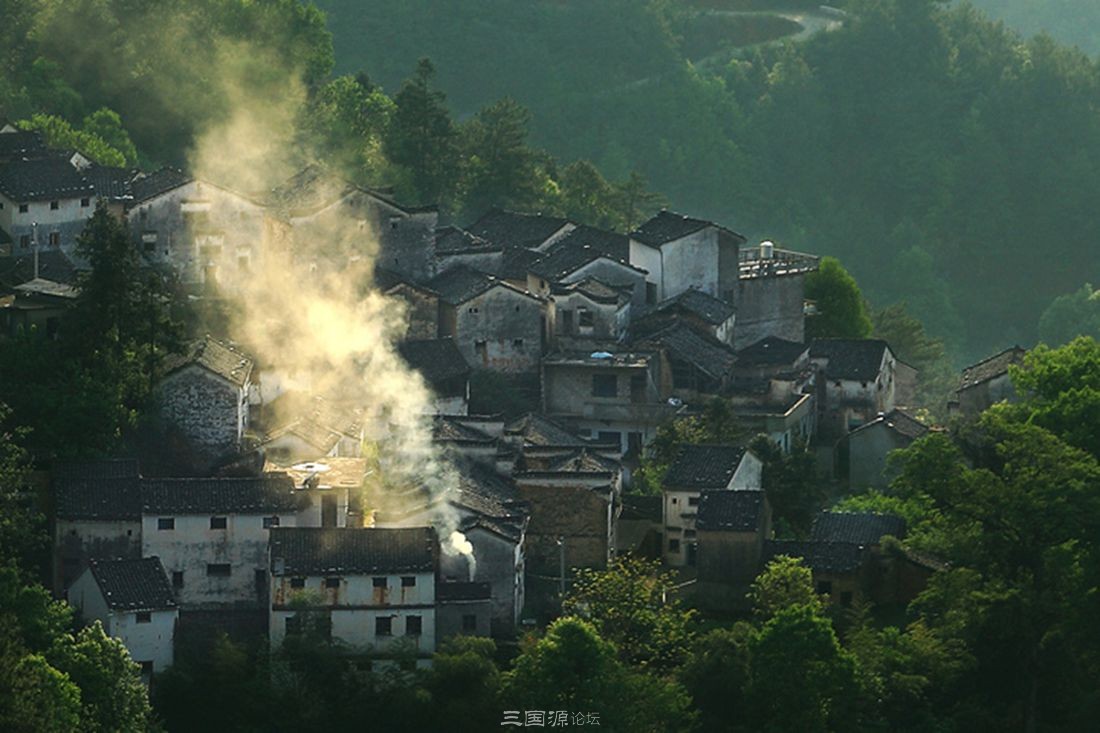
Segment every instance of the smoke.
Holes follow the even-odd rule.
[[[218,290],[228,301],[229,332],[267,369],[341,406],[364,409],[365,448],[374,469],[369,501],[383,507],[433,505],[433,520],[446,554],[467,556],[472,573],[476,566],[472,546],[459,531],[459,517],[442,497],[457,489],[457,473],[432,442],[432,395],[419,374],[409,369],[394,349],[407,327],[402,303],[385,297],[372,285],[373,266],[378,250],[378,234],[354,207],[337,206],[301,225],[292,226],[288,215],[266,218],[260,240],[250,244],[248,269],[220,268]],[[256,198],[271,197],[305,162],[294,142],[307,97],[299,75],[287,77],[275,96],[269,78],[261,84],[251,84],[254,65],[236,62],[251,55],[246,45],[222,46],[213,59],[221,96],[228,101],[227,112],[201,132],[190,155],[190,170],[195,177]],[[321,183],[343,189],[336,180]]]

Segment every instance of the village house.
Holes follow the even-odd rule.
[[[306,623],[352,653],[381,657],[397,654],[408,644],[415,652],[418,666],[428,666],[436,647],[436,581],[440,548],[435,532],[429,527],[344,529],[288,527],[272,529],[269,555],[271,582],[268,626],[271,645],[278,648],[286,637],[306,632]]]
[[[929,431],[928,427],[899,409],[886,413],[850,432],[839,447],[847,449],[845,458],[847,462],[849,487],[853,489],[872,488],[885,489],[897,472],[888,469],[888,457],[892,451],[906,448]]]
[[[553,320],[552,303],[547,299],[519,289],[483,272],[460,266],[439,275],[427,283],[429,287],[440,294],[440,335],[452,337],[468,364],[475,369],[489,369],[502,372],[517,373],[537,371],[540,356],[551,335]]]
[[[265,455],[284,465],[306,461],[317,456],[354,458],[360,455],[364,432],[362,410],[343,406],[319,396],[308,397],[292,392],[286,392],[264,408],[269,422],[276,423],[264,434],[261,445]]]
[[[490,636],[492,610],[490,584],[481,582],[439,582],[436,586],[436,615],[437,645],[454,636]]]
[[[425,340],[437,338],[439,329],[439,294],[422,284],[415,283],[397,274],[376,267],[374,275],[374,283],[385,296],[403,302],[407,325],[403,337],[410,340]]]
[[[398,345],[398,352],[408,366],[420,374],[431,391],[433,398],[429,407],[430,414],[447,415],[466,415],[468,411],[470,388],[470,368],[453,338],[404,341]]]
[[[663,507],[662,512],[665,541],[663,559],[667,565],[675,567],[693,567],[697,566],[698,544],[696,520],[702,495],[706,491],[734,491],[760,488],[763,464],[756,456],[742,447],[723,445],[701,445],[685,444],[680,446],[664,477],[662,484]]]
[[[836,578],[839,587],[832,587],[830,579],[814,577],[818,592],[829,595],[832,602],[846,607],[853,602],[868,599],[880,604],[893,602],[899,596],[899,587],[905,583],[904,574],[913,570],[910,562],[903,557],[891,557],[883,553],[883,537],[890,536],[901,541],[906,536],[906,522],[898,516],[866,512],[833,512],[825,511],[816,516],[809,541],[826,545],[842,545],[859,548],[863,558],[856,577],[857,584],[853,587],[851,577]]]
[[[25,158],[40,157],[48,150],[40,132],[33,130],[20,130],[11,123],[0,118],[0,163],[4,163]]]
[[[98,200],[95,188],[72,160],[84,161],[81,156],[69,155],[56,151],[41,151],[29,157],[19,157],[0,163],[0,230],[6,233],[11,243],[10,255],[27,254],[35,248],[58,250],[72,257],[77,240],[94,211]],[[9,138],[20,133],[5,133],[0,139]]]
[[[158,556],[170,575],[177,599],[184,611],[226,607],[257,608],[265,605],[269,582],[266,569],[268,540],[272,527],[297,526],[299,513],[310,512],[312,502],[308,497],[295,492],[292,480],[286,474],[245,478],[143,479],[141,483],[142,516],[141,523],[142,557]]]
[[[809,345],[769,336],[739,351],[734,369],[734,381],[729,397],[734,414],[748,432],[768,435],[784,452],[790,452],[797,442],[808,445],[815,436],[817,415],[814,392],[814,370],[809,358]]]
[[[1015,401],[1016,394],[1009,372],[1009,366],[1018,366],[1023,363],[1027,350],[1015,345],[964,369],[953,402],[949,404],[950,411],[971,419],[976,417],[994,404],[1001,401]]]
[[[522,214],[497,208],[493,208],[465,228],[467,232],[478,238],[503,248],[512,249],[518,248],[545,252],[552,245],[576,228],[575,224],[565,219],[539,214]]]
[[[811,344],[810,357],[816,371],[816,393],[818,404],[818,430],[821,437],[832,444],[854,429],[895,408],[895,382],[896,358],[886,342],[878,339],[816,339]]]
[[[770,335],[790,341],[801,342],[805,337],[805,276],[819,268],[819,257],[778,248],[772,242],[764,242],[755,247],[741,247],[739,251],[740,268],[738,294],[735,302],[737,314],[734,336],[734,346],[740,349]]]
[[[864,590],[867,580],[868,555],[864,547],[857,544],[841,542],[786,540],[765,540],[762,560],[765,565],[779,556],[799,557],[811,571],[815,590],[818,594],[827,596],[830,603],[848,607],[864,598]]]
[[[746,489],[737,491],[713,490],[701,492],[696,521],[698,583],[694,593],[708,605],[728,607],[742,606],[745,593],[762,566],[764,542],[772,537],[772,512],[765,493],[762,489]]]
[[[0,335],[10,337],[34,333],[42,334],[51,340],[60,337],[62,317],[74,306],[80,292],[75,286],[38,277],[13,287],[9,293],[0,296]]]
[[[503,242],[486,240],[458,227],[446,226],[437,229],[435,233],[434,249],[437,272],[444,272],[457,266],[466,266],[484,272],[498,274],[501,269],[507,252],[511,251]]]
[[[152,676],[171,666],[174,660],[174,643],[179,611],[163,566],[157,556],[139,559],[93,560],[67,591],[66,599],[77,611],[80,621],[86,625],[98,620],[107,635],[119,639],[127,649],[132,659],[140,666],[143,680],[148,684]]]
[[[502,428],[501,434],[502,440],[517,450],[522,459],[523,464],[528,467],[544,467],[554,458],[573,453],[576,449],[592,445],[591,441],[586,441],[563,425],[543,414],[531,412],[509,421]],[[614,447],[618,450],[618,443]]]
[[[249,393],[254,362],[251,357],[233,345],[208,336],[189,346],[183,354],[173,354],[164,359],[163,374],[155,389],[160,417],[170,434],[179,436],[196,451],[205,456],[216,457],[237,452],[249,422]]]
[[[732,348],[706,333],[699,331],[682,321],[674,320],[658,331],[633,339],[631,347],[643,351],[654,351],[661,354],[663,364],[668,366],[659,371],[661,381],[660,394],[670,395],[687,402],[695,402],[726,393],[732,382],[736,356]]]
[[[632,330],[648,333],[660,330],[673,322],[680,321],[708,334],[729,347],[734,343],[734,327],[736,319],[736,310],[734,306],[696,288],[691,288],[661,302],[644,311]]]
[[[287,466],[282,466],[268,462],[263,471],[268,475],[284,473],[291,479],[295,493],[309,502],[303,501],[295,520],[295,526],[304,526],[328,528],[354,526],[362,522],[361,511],[356,505],[360,503],[362,487],[367,474],[367,461],[362,458],[334,457],[325,456]]]
[[[547,254],[531,264],[528,270],[527,289],[542,296],[551,295],[555,285],[569,284],[594,277],[612,286],[631,293],[631,303],[640,307],[645,303],[646,272],[633,266],[627,260],[619,260],[588,244],[570,243],[571,236],[550,248]]]
[[[682,405],[671,404],[661,390],[660,356],[652,352],[574,352],[553,353],[544,358],[542,364],[542,389],[543,413],[572,427],[583,437],[589,437],[601,444],[617,445],[622,453],[639,453],[643,445],[652,440],[658,427],[682,409]]]
[[[464,460],[478,463],[490,467],[495,467],[499,450],[498,439],[473,426],[468,425],[452,416],[441,415],[434,418],[432,426],[432,442],[446,455],[453,458],[458,457]]]
[[[621,498],[621,508],[616,524],[616,555],[631,554],[648,559],[659,560],[663,557],[663,536],[662,523],[663,497],[634,494],[623,494]]]
[[[555,340],[560,349],[581,349],[599,342],[617,342],[627,329],[631,312],[630,291],[625,288],[617,288],[593,276],[578,281],[551,287],[551,294],[555,304],[556,333]]]
[[[647,303],[655,304],[693,288],[736,306],[738,297],[739,261],[738,247],[747,240],[741,235],[711,222],[693,218],[663,210],[630,234],[630,264],[647,272]]]

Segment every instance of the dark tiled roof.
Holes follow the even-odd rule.
[[[537,247],[570,222],[565,219],[537,214],[523,214],[494,208],[473,223],[466,227],[467,231],[480,238],[501,246]]]
[[[354,189],[353,185],[329,173],[319,165],[308,165],[269,192],[266,197],[266,203],[277,208],[297,211],[318,209],[338,200]]]
[[[552,245],[551,252],[561,249],[578,249],[587,247],[614,260],[629,262],[630,255],[629,246],[629,236],[584,225],[580,225]]]
[[[535,262],[530,266],[530,270],[533,274],[551,281],[557,281],[566,276],[599,259],[607,259],[626,268],[642,272],[625,261],[613,258],[587,245],[576,247],[556,247],[548,254]]]
[[[526,282],[528,272],[533,264],[543,257],[542,252],[521,247],[514,247],[506,249],[497,273],[500,278]]]
[[[564,473],[615,473],[621,471],[621,463],[583,448],[565,455],[554,458],[549,461],[548,471]]]
[[[811,534],[811,540],[821,542],[840,542],[861,545],[877,545],[884,535],[891,535],[900,539],[905,537],[906,525],[902,518],[893,515],[859,512],[822,512],[815,518]]]
[[[505,435],[522,437],[524,445],[535,446],[553,446],[557,447],[582,446],[586,444],[582,439],[549,418],[537,413],[529,413],[516,419],[505,425],[504,430]]]
[[[0,160],[33,156],[45,152],[47,148],[40,133],[36,131],[19,131],[7,133],[0,133]]]
[[[374,285],[379,289],[383,291],[388,291],[399,286],[406,286],[438,297],[438,294],[423,284],[414,282],[404,275],[376,266],[374,270]]]
[[[84,172],[85,177],[89,180],[95,189],[96,194],[101,197],[112,200],[123,200],[132,198],[131,183],[139,172],[133,169],[105,166],[94,163]]]
[[[458,265],[432,278],[428,283],[429,287],[440,294],[440,298],[449,304],[456,305],[463,303],[485,292],[501,282],[493,276],[464,265]]]
[[[136,611],[170,609],[176,606],[172,589],[160,560],[155,557],[130,560],[89,560],[89,568],[109,608],[113,610]]]
[[[895,409],[890,412],[880,416],[875,420],[861,426],[852,432],[853,434],[876,425],[884,424],[888,428],[907,438],[914,440],[922,436],[929,431],[928,427],[911,416],[899,409]]]
[[[398,346],[400,355],[410,367],[418,371],[429,385],[438,385],[455,378],[467,377],[471,373],[468,365],[452,338],[405,341]]]
[[[814,359],[826,359],[825,374],[829,379],[846,379],[864,381],[872,381],[878,377],[885,351],[889,348],[887,342],[876,339],[838,339],[816,339],[811,343],[810,356]]]
[[[489,531],[513,542],[519,542],[523,536],[523,523],[522,519],[501,518],[484,515],[470,516],[461,522],[460,527],[461,531],[466,532],[479,528]]]
[[[640,340],[645,344],[656,344],[665,349],[671,357],[686,361],[715,379],[721,380],[730,374],[736,362],[736,356],[732,349],[709,334],[703,334],[683,322],[675,322],[662,329]]]
[[[705,322],[717,326],[725,322],[734,315],[735,311],[733,306],[698,289],[692,288],[656,305],[652,311],[660,313],[679,310],[695,315]]]
[[[142,507],[141,494],[141,479],[136,476],[118,476],[104,475],[93,469],[86,474],[78,473],[55,475],[53,484],[56,501],[56,511],[58,519],[79,520],[140,520]]]
[[[502,249],[502,245],[485,240],[457,227],[451,226],[437,228],[435,235],[435,250],[437,255],[464,253],[498,251]]]
[[[297,511],[308,497],[292,494],[293,480],[285,474],[268,474],[261,477],[227,478],[143,478],[141,488],[143,512],[147,514],[177,515],[196,514],[256,514]]]
[[[431,572],[435,569],[436,539],[434,531],[427,527],[399,528],[288,528],[272,528],[270,538],[270,547],[273,574],[283,576],[297,575],[384,574],[403,572]]]
[[[190,182],[192,178],[177,169],[165,167],[151,173],[137,177],[132,181],[131,188],[134,203],[141,203],[168,191]]]
[[[433,423],[433,441],[440,442],[470,444],[490,444],[494,443],[494,438],[486,433],[464,424],[459,420],[449,416],[437,416]]]
[[[685,444],[680,446],[678,451],[664,478],[663,485],[668,488],[679,490],[725,489],[733,477],[744,456],[746,448],[735,446]]]
[[[518,491],[512,481],[501,476],[496,471],[476,463],[466,462],[458,464],[458,495],[451,498],[457,503],[486,516],[500,518],[511,518],[524,514],[517,508],[521,499]]]
[[[1010,365],[1017,365],[1022,363],[1027,350],[1018,346],[1014,346],[966,368],[963,371],[959,389],[962,390],[973,387],[1006,373]]]
[[[807,350],[808,346],[804,343],[785,340],[774,336],[769,336],[737,352],[738,364],[744,366],[761,366],[790,365],[796,362]]]
[[[696,523],[697,528],[701,530],[749,532],[757,530],[764,507],[764,492],[760,490],[744,490],[742,491],[704,491],[701,495]]]
[[[622,287],[616,287],[594,276],[589,276],[576,282],[557,286],[554,292],[558,294],[581,293],[593,301],[603,303],[617,303],[624,300],[629,300],[630,296]]]
[[[53,477],[58,478],[68,478],[94,480],[103,479],[136,478],[141,475],[137,459],[122,458],[94,461],[61,463],[53,467]]]
[[[164,373],[169,374],[191,364],[196,364],[229,381],[238,386],[244,386],[248,381],[254,365],[252,358],[236,347],[208,336],[195,342],[182,354],[169,355],[164,361]]]
[[[17,160],[0,165],[0,192],[15,202],[37,201],[55,199],[65,199],[89,196],[95,193],[93,185],[65,158],[54,156]]]
[[[726,229],[712,222],[693,218],[667,211],[661,211],[631,234],[631,238],[649,246],[658,247],[666,243],[680,239],[708,227],[716,227],[735,237],[741,243],[746,242],[745,237],[731,230]]]
[[[75,285],[78,278],[78,272],[71,260],[61,250],[47,248],[39,252],[38,263],[38,277],[63,284]],[[34,264],[34,253],[0,258],[0,283],[9,287],[14,287],[35,279]]]
[[[781,555],[802,558],[810,569],[816,572],[837,574],[855,571],[864,563],[865,547],[852,543],[781,540],[766,540],[764,544],[763,561],[767,562]]]
[[[487,582],[444,582],[436,585],[436,599],[442,603],[452,602],[490,600],[491,595],[491,585]]]

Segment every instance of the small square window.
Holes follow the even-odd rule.
[[[416,580],[415,576],[403,576],[401,579],[401,583],[402,587],[414,587],[416,584]]]
[[[143,243],[143,251],[147,254],[152,254],[155,250],[156,241],[148,241]]]
[[[157,523],[157,530],[175,530],[175,523],[174,518],[158,518]]]
[[[82,198],[80,201],[80,205],[82,208],[86,208],[90,206],[90,198]]]
[[[676,553],[680,552],[680,541],[677,539],[670,539],[669,542],[669,552]]]
[[[617,377],[613,374],[594,374],[592,378],[591,395],[598,397],[617,397]]]
[[[700,501],[700,497],[693,496],[688,498],[688,502],[689,506],[695,507],[699,505]]]
[[[514,339],[512,343],[514,348],[523,348],[524,344],[524,340],[522,339]]]
[[[58,210],[59,208],[59,201],[50,201],[50,209],[53,210]]]
[[[476,632],[477,628],[477,619],[475,614],[464,614],[462,617],[462,630],[465,632]]]
[[[380,637],[392,635],[392,618],[387,616],[388,617],[377,617],[375,623],[375,635]]]
[[[341,585],[341,581],[339,577],[326,577],[324,582],[325,588],[334,589],[334,588],[338,589]]]
[[[136,623],[151,623],[151,612],[147,611],[141,612],[136,612]]]
[[[422,620],[420,616],[416,615],[417,616],[410,616],[406,617],[406,636],[419,636],[422,632]]]
[[[210,529],[215,530],[223,530],[227,528],[227,517],[222,516],[220,517],[210,517]]]
[[[212,563],[207,565],[207,577],[229,577],[231,574],[231,566],[227,563]]]
[[[387,588],[387,577],[374,577],[372,580],[373,588]]]
[[[184,585],[184,575],[183,571],[173,571],[172,576],[172,582],[173,588],[178,589],[182,588]]]
[[[19,204],[18,209],[19,213],[27,213],[28,211],[28,204]]]
[[[290,585],[292,589],[301,589],[305,588],[306,580],[304,577],[292,577],[290,581]]]
[[[280,526],[279,517],[277,516],[270,517],[263,517],[263,528],[268,529]]]

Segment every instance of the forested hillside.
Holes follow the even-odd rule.
[[[1079,290],[1095,271],[1094,243],[1100,226],[1091,212],[1100,190],[1100,117],[1096,113],[1100,73],[1083,54],[1043,38],[1026,40],[975,10],[927,0],[852,0],[845,26],[793,45],[767,44],[734,54],[728,61],[691,65],[681,39],[692,11],[685,4],[634,0],[595,3],[482,1],[466,3],[326,0],[339,70],[364,70],[389,88],[418,55],[439,59],[440,83],[459,115],[507,93],[532,110],[534,140],[561,158],[590,158],[610,178],[639,169],[673,206],[721,221],[755,238],[769,237],[795,248],[836,255],[846,263],[877,307],[901,300],[950,346],[957,360],[971,358],[1013,342],[1030,343],[1037,337],[1038,318],[1056,297]]]
[[[988,13],[991,17],[1002,20],[1011,27],[1027,35],[1045,32],[1062,42],[1076,45],[1093,56],[1100,51],[1100,4],[1092,0],[969,0],[974,6]]]

